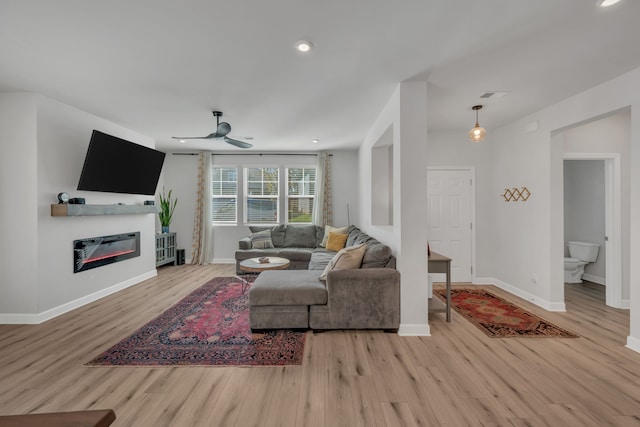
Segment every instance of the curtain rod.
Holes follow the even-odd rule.
[[[302,153],[298,154],[292,153],[215,153],[211,152],[210,154],[217,156],[242,156],[246,155],[261,156],[317,156],[317,153]],[[199,153],[179,152],[173,152],[172,155],[182,155],[197,156]],[[328,156],[333,156],[333,154],[328,154]]]

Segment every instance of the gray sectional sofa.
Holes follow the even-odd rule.
[[[251,227],[252,233],[270,229],[273,248],[256,249],[251,247],[251,238],[245,238],[239,241],[239,249],[235,255],[238,273],[242,274],[238,264],[245,259],[264,256],[277,256],[291,260],[290,270],[265,271],[257,277],[249,292],[250,314],[250,325],[252,329],[302,328],[323,329],[373,329],[398,330],[400,319],[400,274],[395,267],[395,259],[390,248],[353,226],[348,228],[348,236],[345,247],[366,244],[361,268],[329,271],[325,281],[320,280],[320,275],[336,253],[319,246],[325,231],[320,227],[310,225],[280,225],[270,228]]]

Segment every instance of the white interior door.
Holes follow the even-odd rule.
[[[428,239],[431,250],[451,258],[451,282],[472,282],[472,239],[473,227],[472,200],[473,180],[472,171],[468,169],[429,169],[427,174],[428,186]],[[433,274],[434,281],[444,281],[444,275]]]

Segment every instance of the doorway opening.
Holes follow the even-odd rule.
[[[598,243],[602,245],[600,256],[604,255],[604,283],[606,290],[606,305],[623,309],[622,290],[621,211],[621,176],[620,155],[616,153],[564,153],[564,160],[582,160],[587,161],[602,160],[604,164],[604,196],[602,200],[604,204],[604,235]],[[598,283],[598,276],[590,276],[584,277]],[[563,164],[563,176],[565,167]],[[565,205],[565,216],[567,207]],[[597,240],[593,238],[589,240]]]

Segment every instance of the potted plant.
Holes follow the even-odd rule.
[[[177,198],[172,200],[172,189],[165,195],[164,187],[161,195],[159,195],[160,201],[159,219],[161,224],[163,233],[168,233],[177,202]]]

